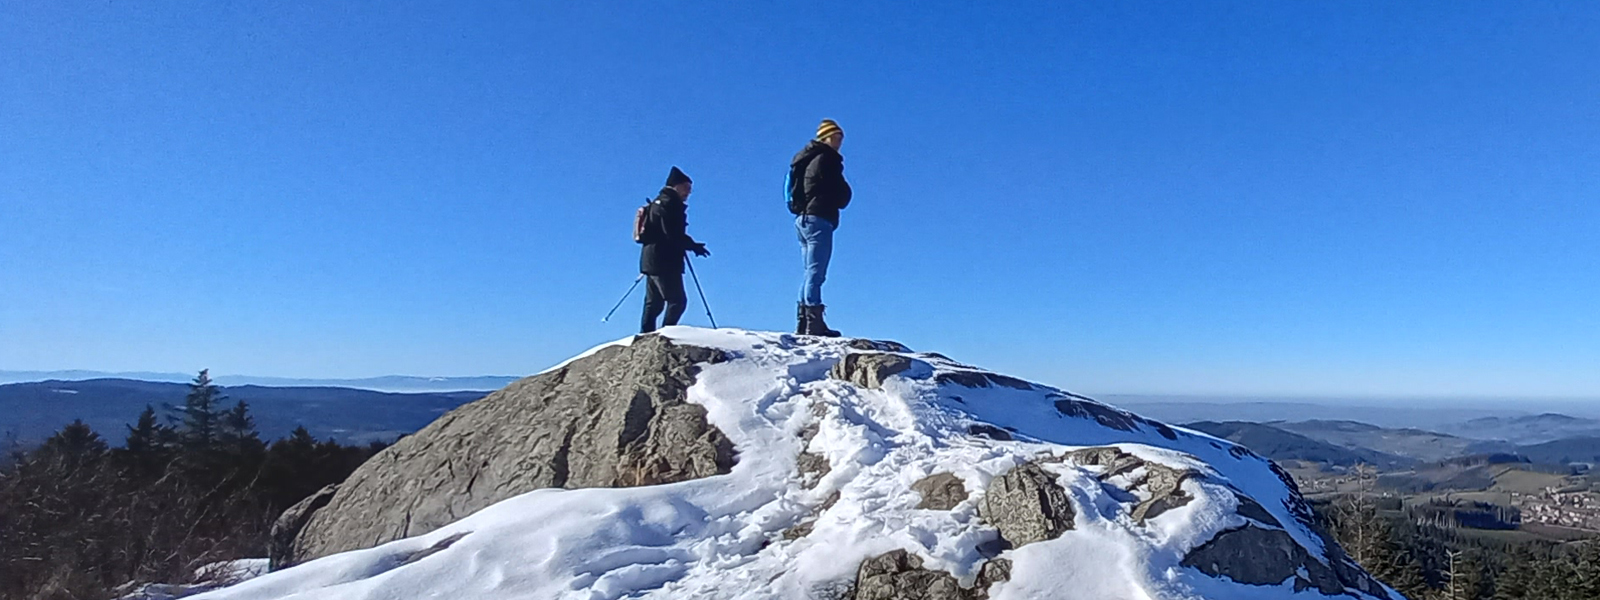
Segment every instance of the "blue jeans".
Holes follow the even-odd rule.
[[[833,236],[835,225],[820,217],[809,215],[801,215],[796,220],[796,226],[801,247],[804,266],[804,276],[800,299],[801,305],[823,305],[821,289],[825,280],[833,246]]]

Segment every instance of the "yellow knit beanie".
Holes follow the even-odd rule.
[[[836,134],[842,134],[843,130],[836,122],[830,119],[823,119],[818,127],[816,138],[818,140],[824,140]]]

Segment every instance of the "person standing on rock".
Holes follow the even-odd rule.
[[[660,326],[676,326],[687,306],[687,299],[682,278],[688,251],[703,257],[711,255],[704,244],[696,241],[687,234],[687,200],[692,190],[692,180],[674,165],[659,195],[645,207],[638,240],[642,245],[639,271],[648,278],[640,333],[648,333],[657,330],[656,319],[666,310]]]
[[[822,291],[833,248],[833,234],[839,224],[840,213],[851,201],[852,191],[844,176],[843,158],[839,151],[844,135],[842,128],[832,119],[823,119],[815,136],[791,161],[789,177],[789,209],[796,217],[796,224],[804,266],[802,287],[797,310],[797,334],[836,337],[841,333],[829,328],[825,321]]]

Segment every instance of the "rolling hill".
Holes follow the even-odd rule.
[[[1393,468],[1411,464],[1414,460],[1369,449],[1338,446],[1266,424],[1236,421],[1218,422],[1202,421],[1187,424],[1183,426],[1238,443],[1274,460],[1298,460],[1323,463],[1340,466],[1348,466],[1360,463],[1372,464],[1384,468]]]

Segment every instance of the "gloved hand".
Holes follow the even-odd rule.
[[[706,247],[704,243],[697,243],[689,249],[698,256],[703,257],[709,257],[711,253]]]

